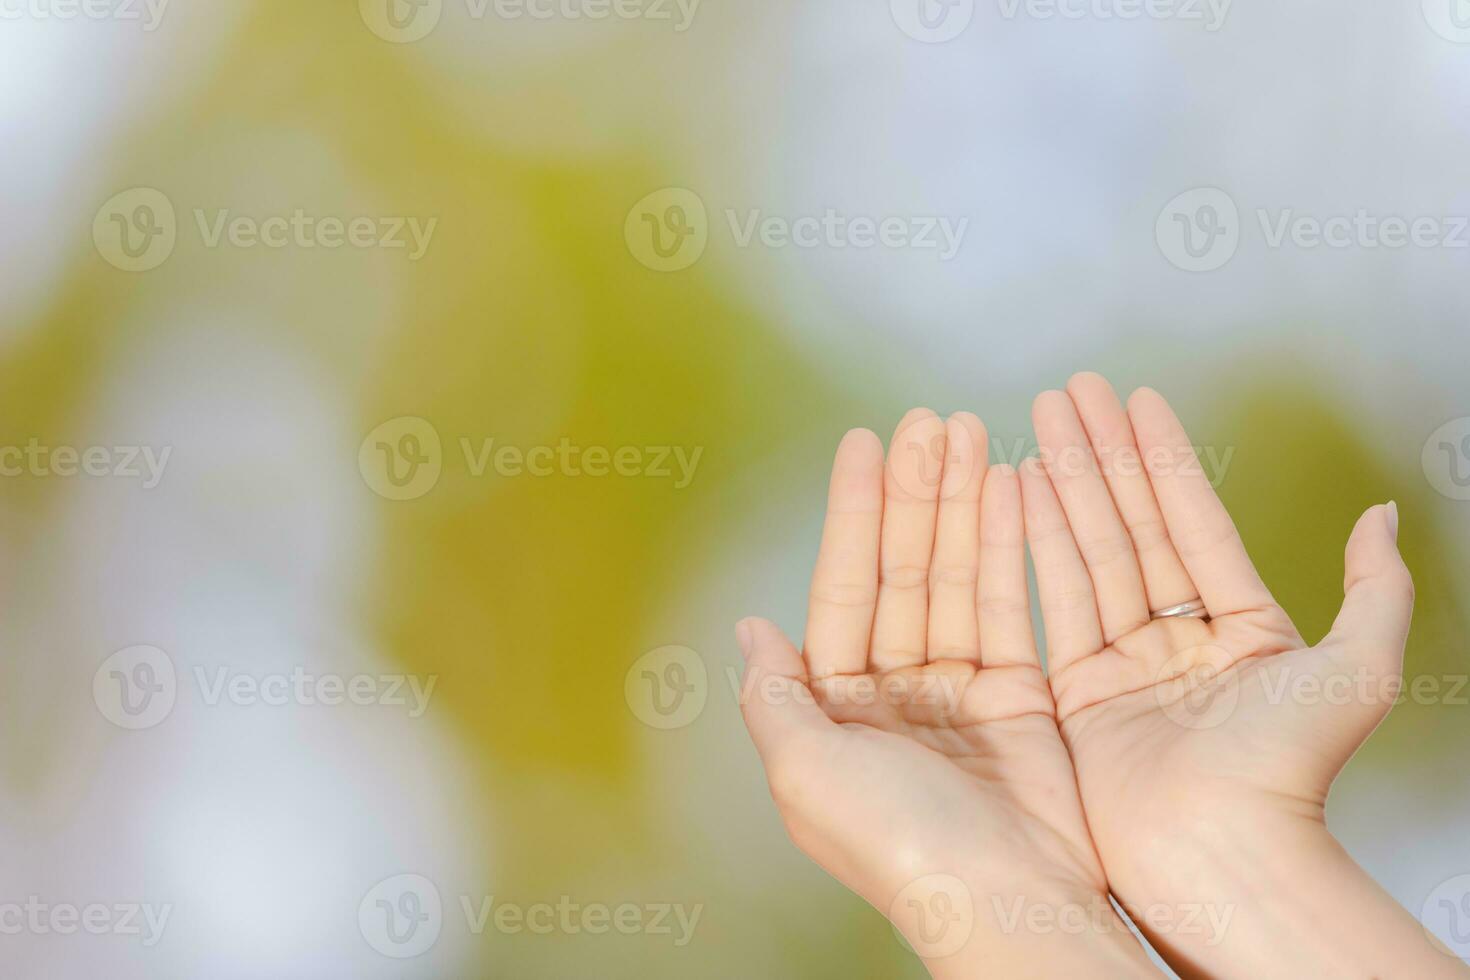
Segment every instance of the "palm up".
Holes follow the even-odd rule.
[[[1087,373],[1073,378],[1066,391],[1040,395],[1033,412],[1042,459],[1022,468],[1025,515],[1046,627],[1050,681],[1098,850],[1114,887],[1126,902],[1140,862],[1158,859],[1160,843],[1195,834],[1223,816],[1273,809],[1319,821],[1331,781],[1390,706],[1379,694],[1399,678],[1413,587],[1395,546],[1397,512],[1379,505],[1363,515],[1348,542],[1345,602],[1331,635],[1309,648],[1259,578],[1176,417],[1159,395],[1143,389],[1124,408],[1104,379]],[[1208,618],[1151,618],[1151,612],[1199,599]],[[1336,682],[1346,697],[1294,696],[1291,691],[1323,691]]]
[[[804,649],[800,654],[769,621],[753,620],[742,625],[749,664],[742,700],[748,727],[761,754],[778,808],[793,839],[811,858],[882,910],[909,883],[924,875],[965,869],[967,876],[1015,891],[1040,876],[1093,893],[1106,893],[1105,881],[1082,814],[1073,767],[1057,728],[1054,704],[1039,662],[1030,620],[1019,479],[1010,467],[986,467],[987,434],[977,417],[960,413],[946,422],[926,410],[914,410],[900,423],[886,464],[876,435],[856,429],[843,439],[834,462],[826,521],[812,584]]]

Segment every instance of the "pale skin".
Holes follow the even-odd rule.
[[[1330,782],[1392,704],[1412,605],[1412,583],[1396,548],[1397,512],[1391,505],[1369,508],[1348,539],[1344,606],[1329,637],[1309,647],[1269,595],[1167,403],[1146,389],[1123,406],[1103,379],[1089,373],[1037,398],[1034,414],[1041,460],[986,468],[985,429],[974,416],[912,411],[899,426],[886,464],[876,435],[851,431],[838,449],[802,652],[765,620],[745,620],[737,630],[749,664],[743,706],[784,823],[799,848],[894,921],[937,977],[1149,974],[1142,950],[1110,911],[1096,912],[1110,891],[1126,906],[1161,913],[1140,926],[1174,969],[1186,976],[1466,976],[1464,966],[1435,947],[1415,921],[1354,864],[1327,832],[1323,812]],[[1015,909],[1069,910],[1077,905],[1094,910],[1081,931],[1017,925]],[[1047,640],[1047,672],[1036,654],[1025,575],[1022,527],[1036,570]],[[926,917],[968,899],[970,928],[956,949]],[[1202,617],[1153,619],[1153,612],[1197,600]],[[1312,696],[1349,677],[1349,698]]]
[[[937,977],[1054,976],[1101,968],[1110,976],[1156,975],[1140,946],[1106,905],[1107,884],[1082,812],[1077,785],[1033,638],[1026,581],[1020,485],[1014,469],[985,466],[987,435],[978,418],[962,413],[945,420],[916,409],[900,425],[886,466],[878,436],[858,429],[844,437],[834,461],[826,522],[812,584],[804,651],[798,651],[769,621],[745,620],[737,631],[749,665],[742,700],[748,726],[765,765],[774,797],[791,837],[811,858],[893,920]],[[1015,911],[1084,909],[1098,922],[1081,935],[1018,925]],[[963,920],[942,927],[942,915],[963,906]]]
[[[1208,947],[1202,934],[1143,928],[1174,969],[1187,976],[1467,976],[1461,962],[1435,949],[1416,920],[1379,888],[1328,834],[1324,812],[1329,787],[1346,762],[1386,715],[1397,693],[1413,602],[1412,579],[1397,549],[1398,512],[1393,504],[1369,507],[1346,540],[1344,604],[1328,636],[1309,646],[1262,581],[1173,412],[1158,393],[1143,388],[1123,406],[1103,377],[1081,373],[1062,390],[1039,395],[1032,411],[1041,458],[1022,467],[1026,522],[1047,636],[1050,681],[1095,844],[1114,892],[1124,903],[1209,904],[1234,912],[1224,940]],[[1210,618],[1151,619],[1150,614],[1197,598]]]

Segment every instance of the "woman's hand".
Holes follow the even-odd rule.
[[[1396,548],[1397,513],[1392,504],[1370,507],[1347,540],[1344,605],[1328,637],[1309,647],[1263,584],[1174,413],[1157,393],[1144,389],[1131,396],[1126,412],[1104,378],[1087,373],[1036,400],[1033,417],[1042,457],[1022,466],[1025,518],[1045,621],[1050,682],[1094,839],[1113,889],[1124,903],[1162,903],[1171,910],[1209,903],[1218,918],[1234,915],[1226,940],[1207,950],[1208,933],[1141,927],[1182,973],[1388,976],[1458,971],[1458,964],[1434,951],[1414,921],[1372,884],[1325,832],[1324,805],[1333,778],[1387,713],[1396,695],[1413,601],[1412,580]],[[1208,618],[1152,615],[1194,602]]]
[[[1065,969],[1112,977],[1152,972],[1145,955],[1107,903],[1108,886],[1084,821],[1071,761],[1057,729],[1053,700],[1040,666],[1030,620],[1019,480],[1011,467],[986,468],[987,436],[980,419],[961,413],[944,422],[928,410],[914,410],[900,423],[885,467],[881,442],[871,431],[854,430],[843,439],[834,462],[826,522],[811,589],[804,653],[765,620],[745,620],[737,630],[748,664],[742,699],[746,722],[764,763],[777,807],[794,842],[830,873],[891,918],[936,975],[973,976],[981,964],[996,976],[1057,975]],[[1057,923],[1083,923],[1081,934]]]

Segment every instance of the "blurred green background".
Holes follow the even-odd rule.
[[[162,483],[25,474],[0,480],[8,676],[0,691],[7,896],[172,902],[170,930],[152,949],[117,937],[1,936],[19,976],[921,977],[923,971],[886,924],[787,843],[738,718],[732,623],[759,612],[799,634],[831,450],[851,425],[887,432],[911,405],[980,412],[1001,452],[1026,451],[1030,398],[1084,368],[1169,395],[1201,445],[1233,451],[1219,486],[1267,580],[1310,640],[1325,632],[1341,598],[1341,546],[1363,508],[1396,498],[1419,593],[1408,675],[1464,673],[1466,504],[1422,451],[1441,424],[1470,415],[1463,250],[1269,247],[1256,213],[1448,215],[1470,208],[1457,167],[1467,137],[1452,115],[1470,89],[1470,57],[1412,11],[1237,10],[1218,32],[1182,21],[1037,20],[985,6],[947,43],[906,33],[902,3],[724,4],[634,6],[641,16],[512,18],[469,4],[336,3],[220,2],[166,7],[156,25],[24,11],[0,30],[6,168],[0,445],[172,446]],[[1330,814],[1343,841],[1411,910],[1444,877],[1467,870],[1464,705],[1403,704],[1340,780]],[[250,674],[295,669],[439,678],[422,718],[386,707],[203,705],[191,671],[202,664]],[[701,906],[693,936],[473,931],[461,907],[502,902]],[[847,218],[968,221],[961,249],[740,243],[750,213],[790,221],[833,211]],[[143,642],[167,650],[180,675],[179,705],[164,724],[133,733],[99,718],[91,678],[110,653]],[[445,906],[438,942],[409,960],[380,956],[358,920],[358,901],[380,881],[409,872],[432,880]],[[1178,193],[1224,187],[1241,210],[1239,252],[1211,272],[1179,269],[1154,220]],[[475,452],[500,447],[635,447],[643,469],[664,446],[699,454],[691,477],[476,471]],[[209,241],[223,210],[228,218],[372,219],[368,247]],[[700,709],[669,728],[635,695],[640,657],[671,645],[704,666]],[[401,419],[422,420],[439,439],[433,487],[400,500],[372,469],[380,425],[393,457]],[[176,243],[153,267],[131,272],[114,217],[141,222],[134,187],[166,197]],[[668,272],[637,240],[646,214],[676,242],[675,202],[695,236]],[[422,256],[381,244],[385,228],[406,218],[436,222]]]

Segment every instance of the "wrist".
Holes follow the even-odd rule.
[[[1416,919],[1377,885],[1332,836],[1314,808],[1253,810],[1235,807],[1159,835],[1150,845],[1146,862],[1134,861],[1112,881],[1125,910],[1154,907],[1167,913],[1160,920],[1134,919],[1156,949],[1183,976],[1465,976],[1459,962],[1435,948]]]
[[[964,881],[951,875],[929,875],[903,890],[888,915],[936,980],[958,980],[980,976],[1098,975],[1111,977],[1158,976],[1142,946],[1103,892],[1040,878],[999,887],[993,882]]]

